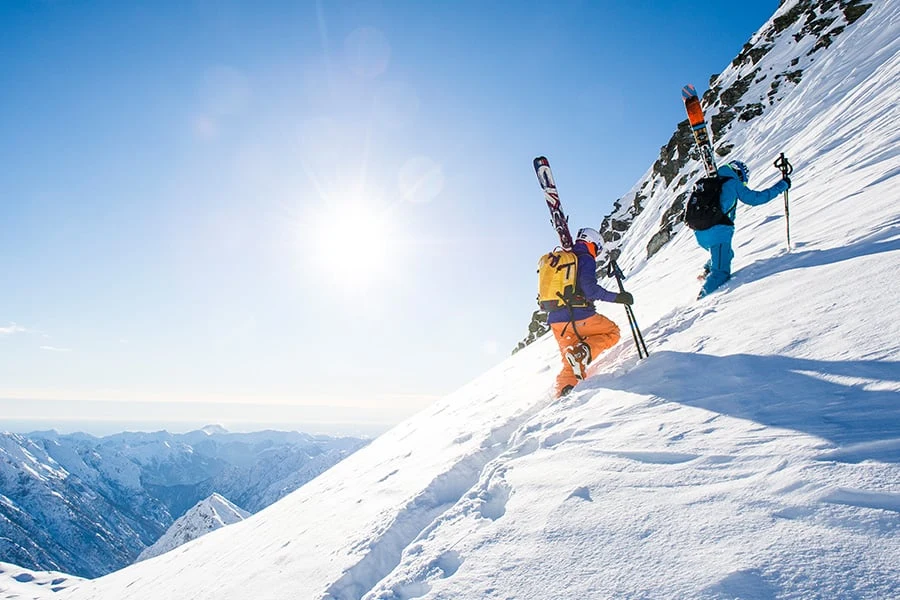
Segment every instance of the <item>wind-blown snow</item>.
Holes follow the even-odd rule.
[[[784,151],[796,166],[790,198],[794,252],[785,252],[783,202],[739,208],[734,279],[710,297],[694,303],[699,284],[694,277],[706,258],[687,232],[681,232],[648,262],[644,248],[660,211],[648,208],[635,221],[619,262],[632,272],[628,284],[652,356],[638,363],[621,306],[601,306],[623,329],[623,342],[599,359],[592,376],[563,401],[552,402],[550,392],[559,361],[554,341],[546,337],[384,435],[288,497],[248,519],[209,534],[168,553],[65,592],[69,599],[273,600],[277,599],[684,598],[900,598],[900,239],[900,4],[878,2],[808,66],[802,81],[762,118],[735,126],[728,135],[761,188],[777,181],[772,160]]]
[[[34,571],[0,561],[0,599],[39,600],[46,598],[59,598],[58,593],[75,583],[84,580],[80,578],[53,571]]]

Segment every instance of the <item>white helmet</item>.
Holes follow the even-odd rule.
[[[598,249],[602,247],[601,234],[595,229],[586,227],[578,230],[576,237],[576,241],[584,241],[594,243]]]

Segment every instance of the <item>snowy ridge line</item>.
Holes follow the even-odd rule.
[[[552,402],[549,398],[544,404],[539,403],[506,423],[492,430],[475,452],[465,457],[448,470],[435,478],[429,485],[398,512],[388,527],[377,534],[375,538],[361,541],[356,549],[366,552],[363,558],[350,568],[324,592],[320,600],[359,600],[365,597],[400,564],[404,551],[433,530],[441,521],[441,517],[459,503],[464,496],[471,497],[487,466],[507,450],[517,431]],[[400,597],[416,597],[404,595]]]

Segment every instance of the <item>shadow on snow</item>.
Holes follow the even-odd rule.
[[[607,388],[654,396],[667,400],[757,422],[764,425],[800,431],[825,439],[838,446],[856,445],[855,451],[847,457],[847,463],[871,459],[887,462],[900,462],[900,370],[900,362],[871,360],[847,361],[822,361],[779,356],[762,356],[743,354],[723,356],[667,351],[653,353],[636,369],[623,375],[600,375],[585,382],[585,388]]]
[[[798,269],[822,266],[871,255],[900,250],[900,219],[875,232],[851,244],[822,250],[793,251],[776,257],[763,258],[734,272],[742,284],[762,279],[781,272]]]

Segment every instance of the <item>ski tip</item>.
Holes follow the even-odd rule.
[[[690,84],[686,84],[682,89],[682,95],[685,100],[693,97],[697,97],[697,93],[695,87]]]
[[[544,165],[550,164],[549,163],[548,159],[544,156],[538,156],[533,161],[535,166]]]

